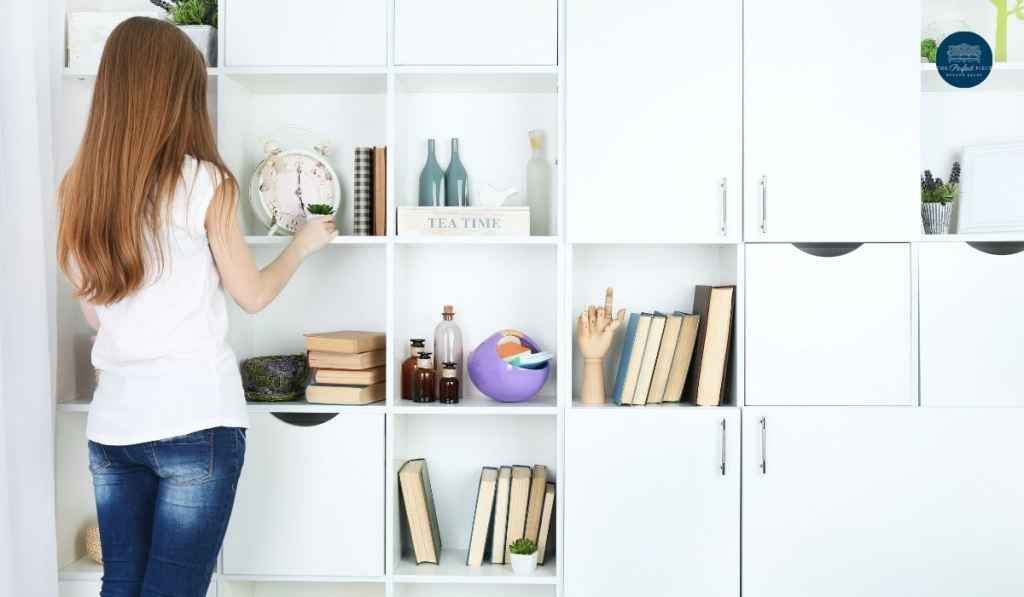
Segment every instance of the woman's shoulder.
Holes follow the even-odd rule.
[[[182,179],[186,188],[192,192],[202,192],[211,194],[220,185],[224,177],[219,167],[214,163],[196,158],[190,155],[186,155],[183,161],[182,170]]]

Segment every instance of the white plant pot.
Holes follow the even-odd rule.
[[[513,570],[516,575],[532,575],[536,569],[538,560],[538,555],[536,551],[532,554],[528,555],[511,554],[511,563]]]
[[[216,28],[208,25],[184,25],[179,27],[190,39],[202,54],[208,66],[213,67],[217,66],[217,43]]]

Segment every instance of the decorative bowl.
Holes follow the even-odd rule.
[[[522,344],[534,352],[539,352],[539,348],[531,339],[521,332],[513,330],[502,330],[485,339],[473,352],[468,361],[468,372],[472,381],[482,393],[499,402],[522,402],[530,399],[539,392],[547,380],[551,367],[547,362],[541,369],[531,369],[514,366],[503,360],[499,355],[497,349],[499,342],[506,336],[516,336]]]
[[[256,357],[244,360],[241,364],[241,376],[246,399],[250,401],[271,402],[294,400],[303,396],[308,377],[308,366],[304,353],[294,355],[281,355]]]

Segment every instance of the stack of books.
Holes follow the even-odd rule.
[[[383,333],[359,331],[337,331],[324,333],[306,334],[305,341],[309,365],[311,369],[311,383],[306,389],[307,402],[329,404],[356,405],[367,404],[383,400],[385,396],[385,337]]]
[[[735,306],[735,286],[696,286],[693,313],[675,311],[670,316],[659,312],[631,314],[626,331],[612,398],[613,402],[622,405],[640,405],[679,402],[687,402],[702,406],[716,406],[722,404],[727,390],[727,375]]]
[[[515,465],[496,467],[483,467],[480,477],[466,562],[466,566],[479,567],[487,559],[492,564],[511,564],[509,545],[521,538],[528,538],[537,545],[538,565],[544,565],[555,502],[555,484],[547,480],[547,468],[543,465],[534,465],[532,469],[527,466]]]

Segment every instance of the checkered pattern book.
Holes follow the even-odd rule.
[[[353,220],[354,234],[358,236],[369,236],[372,231],[372,175],[373,149],[369,147],[355,147],[353,183]]]

